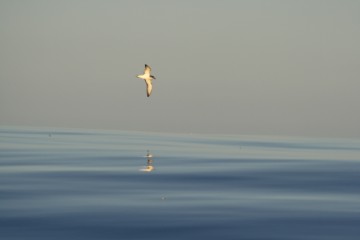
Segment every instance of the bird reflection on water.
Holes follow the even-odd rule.
[[[143,167],[145,168],[138,169],[140,170],[138,171],[149,172],[150,172],[154,170],[153,161],[152,157],[154,156],[149,152],[151,151],[147,150],[147,153],[145,157],[147,158],[147,165]]]

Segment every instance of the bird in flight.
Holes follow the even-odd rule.
[[[151,74],[151,69],[146,63],[145,66],[144,74],[140,75],[137,75],[138,78],[144,79],[147,87],[147,97],[149,97],[152,91],[152,80],[155,79],[157,79],[152,75]]]

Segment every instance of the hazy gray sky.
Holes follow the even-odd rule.
[[[229,1],[194,0],[169,1],[61,0],[0,0],[0,125],[21,125],[173,132],[261,134],[339,137],[360,137],[360,0],[249,0]],[[145,62],[151,66],[156,77],[151,98],[147,98],[144,81],[135,77],[142,72]]]

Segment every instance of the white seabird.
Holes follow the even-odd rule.
[[[145,157],[150,158],[154,157],[153,156],[150,152],[151,151],[147,150],[147,153]]]
[[[152,91],[152,80],[155,79],[157,79],[152,75],[151,74],[151,69],[146,63],[145,66],[144,74],[140,75],[137,75],[138,78],[144,79],[147,86],[147,97],[149,97]]]

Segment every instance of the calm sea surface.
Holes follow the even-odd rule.
[[[38,128],[20,128],[0,127],[0,240],[105,239],[260,239],[316,239],[333,240],[360,239],[360,140],[342,139],[317,139],[239,136],[217,136],[144,133],[138,132],[94,131]]]

